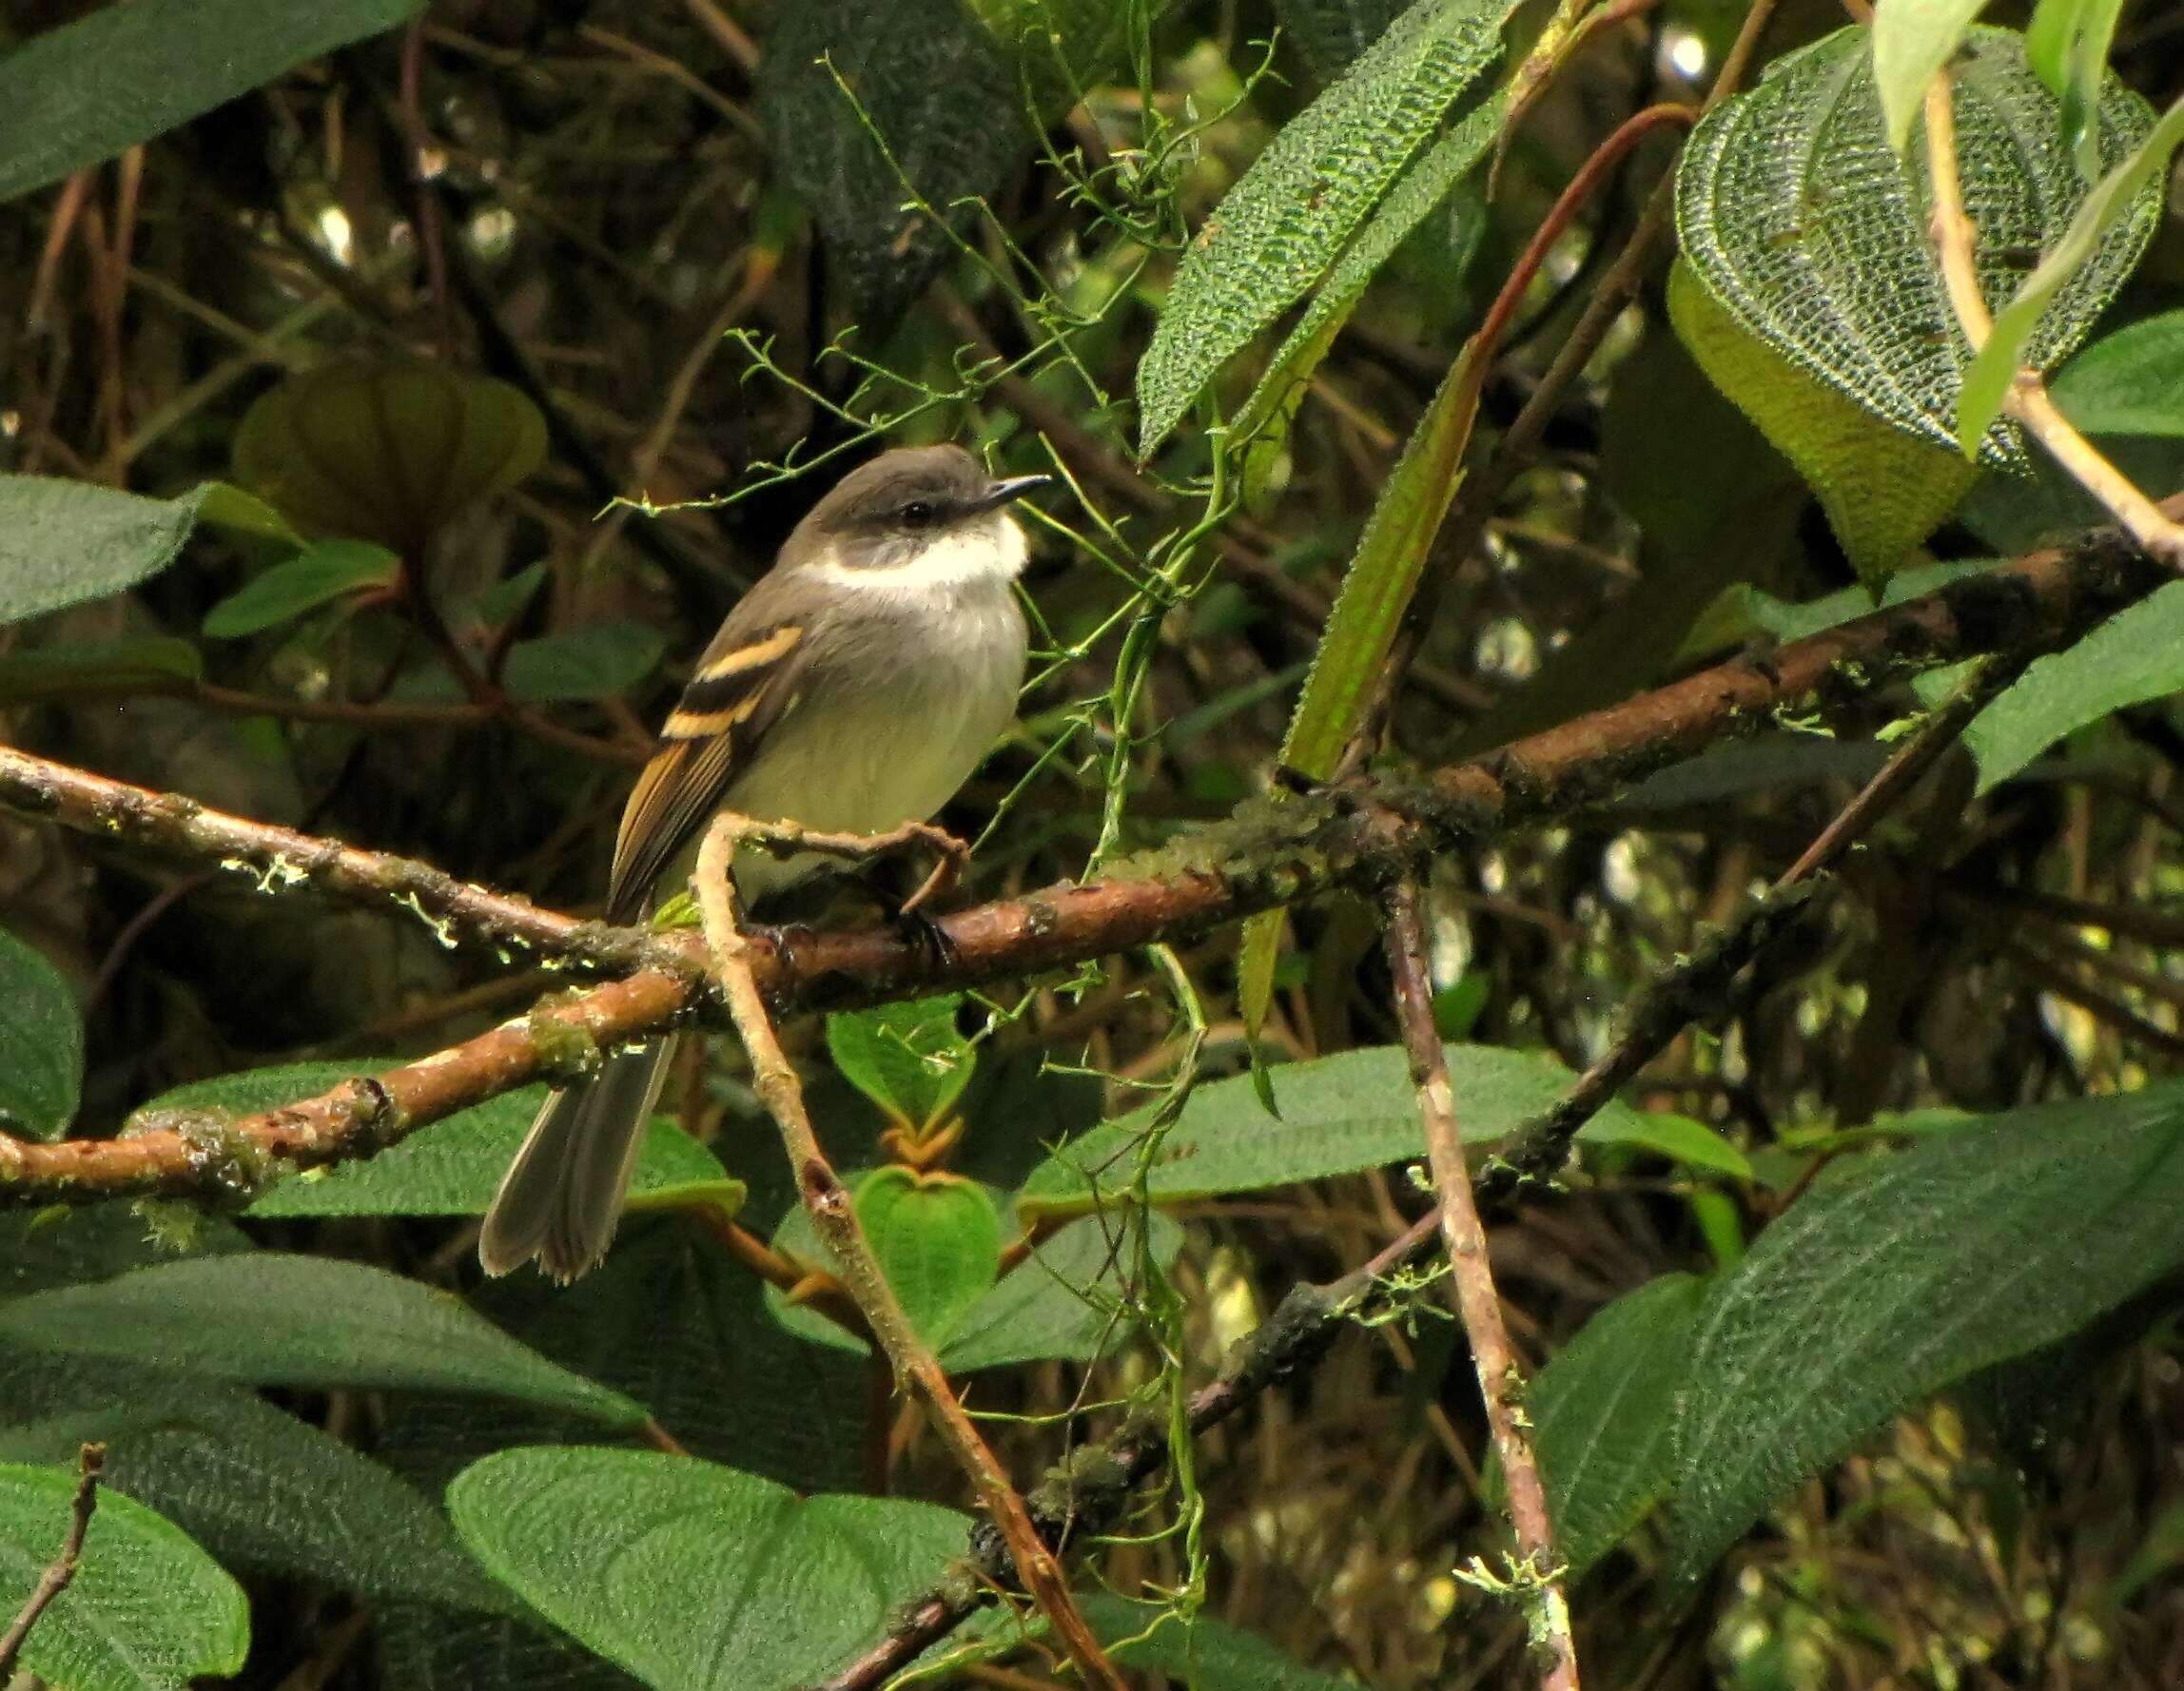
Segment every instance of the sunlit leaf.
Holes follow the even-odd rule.
[[[2028,64],[2060,100],[2062,133],[2087,181],[2100,174],[2101,163],[2094,119],[2112,42],[2124,0],[2038,0],[2025,36]]]
[[[1904,151],[1919,119],[1924,93],[1934,75],[1951,59],[1987,0],[1875,0],[1871,29],[1871,47],[1877,92],[1889,143],[1899,152]]]

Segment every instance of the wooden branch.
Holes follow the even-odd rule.
[[[21,1650],[37,1620],[73,1581],[95,1507],[97,1484],[104,1465],[105,1445],[86,1442],[79,1448],[77,1485],[71,1501],[70,1519],[59,1554],[48,1567],[4,1635],[0,1633],[0,1687],[10,1683]]]
[[[1561,1562],[1555,1552],[1551,1521],[1523,1405],[1526,1381],[1505,1326],[1465,1156],[1446,1055],[1436,1029],[1416,884],[1406,879],[1391,889],[1386,904],[1385,949],[1392,972],[1396,1012],[1425,1133],[1440,1230],[1452,1273],[1456,1305],[1482,1393],[1492,1441],[1502,1467],[1516,1553],[1506,1580],[1477,1569],[1469,1577],[1511,1594],[1523,1610],[1534,1647],[1543,1657],[1541,1691],[1579,1691],[1578,1666]]]
[[[1773,719],[1774,711],[1817,692],[1851,697],[1905,670],[2000,650],[2024,654],[2059,645],[2170,578],[2121,536],[2103,531],[2065,550],[2043,552],[1783,648],[1765,661],[1736,659],[1424,778],[1356,780],[1277,807],[1247,806],[1236,820],[1181,837],[1133,876],[1058,886],[941,918],[946,946],[921,945],[887,927],[800,937],[792,951],[761,930],[747,935],[752,977],[770,1009],[864,1003],[1060,969],[1155,941],[1186,939],[1245,915],[1338,887],[1375,891],[1435,850],[1471,847],[1506,830],[1570,814],[1659,768]],[[149,1124],[130,1138],[34,1144],[0,1136],[0,1205],[156,1195],[243,1200],[281,1171],[370,1155],[429,1122],[534,1080],[580,1073],[593,1049],[629,1040],[709,1009],[702,949],[692,936],[656,935],[579,921],[456,879],[427,865],[256,823],[0,748],[0,807],[189,863],[213,862],[253,875],[269,892],[309,888],[408,910],[447,938],[630,974],[429,1057],[281,1109],[231,1121],[204,1116]]]
[[[924,1402],[941,1439],[969,1480],[1007,1546],[1021,1588],[1031,1595],[1086,1683],[1105,1691],[1127,1691],[1070,1596],[1058,1561],[1032,1523],[1024,1501],[957,1398],[932,1351],[918,1335],[865,1234],[851,1195],[840,1181],[809,1118],[797,1073],[781,1049],[751,968],[751,951],[735,911],[731,873],[737,846],[746,835],[763,826],[726,810],[711,824],[700,848],[693,884],[719,983],[752,1068],[754,1091],[777,1127],[801,1199],[898,1385]]]

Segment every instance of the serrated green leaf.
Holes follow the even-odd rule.
[[[2074,425],[2085,434],[2184,437],[2184,309],[2150,317],[2103,338],[2074,358],[2049,383],[2051,397]]]
[[[2101,168],[2094,113],[2096,108],[2110,48],[2122,7],[2122,0],[2038,0],[2026,34],[2027,63],[2059,99],[2062,135],[2086,180],[2096,180]]]
[[[1514,0],[1416,0],[1333,86],[1281,130],[1209,217],[1187,249],[1137,374],[1141,453],[1149,453],[1166,437],[1222,363],[1319,279],[1462,92],[1500,54],[1500,29]]]
[[[132,1364],[0,1350],[0,1461],[66,1462],[85,1439],[107,1445],[104,1485],[157,1510],[230,1565],[302,1577],[328,1587],[374,1597],[424,1599],[475,1609],[506,1610],[510,1600],[475,1565],[437,1506],[391,1473],[307,1422],[274,1409],[250,1391]]]
[[[74,22],[43,32],[0,56],[0,202],[31,191],[163,133],[336,48],[394,27],[418,10],[421,0],[326,0],[308,6],[268,8],[260,0],[132,0],[132,4],[99,8]]]
[[[1680,1574],[1689,1579],[1710,1565],[1781,1494],[1870,1435],[1891,1416],[1978,1370],[2057,1340],[2184,1263],[2184,1235],[2174,1221],[2184,1199],[2184,1085],[2169,1082],[2137,1093],[2017,1110],[1889,1155],[1839,1159],[1763,1234],[1700,1315],[1678,1430],[1674,1525]]]
[[[1677,1273],[1659,1277],[1599,1310],[1530,1384],[1524,1398],[1555,1531],[1555,1549],[1577,1578],[1612,1548],[1668,1494],[1674,1483],[1673,1438],[1679,1395],[1686,1387],[1692,1338],[1708,1284],[1696,1276]]]
[[[1268,1116],[1248,1075],[1202,1084],[1193,1091],[1146,1176],[1146,1192],[1154,1202],[1168,1203],[1353,1173],[1425,1155],[1415,1094],[1401,1049],[1384,1045],[1267,1069],[1280,1115]],[[1573,1077],[1547,1058],[1490,1046],[1458,1044],[1446,1047],[1466,1149],[1485,1150],[1557,1099]],[[1147,1109],[1103,1124],[1063,1146],[1028,1177],[1016,1201],[1022,1216],[1074,1214],[1125,1199],[1135,1176],[1135,1151],[1151,1115]],[[1648,1119],[1619,1102],[1609,1102],[1579,1135],[1579,1143],[1648,1142]]]
[[[458,1529],[490,1569],[556,1624],[660,1691],[786,1691],[823,1681],[880,1634],[895,1605],[923,1590],[964,1548],[967,1518],[935,1505],[829,1494],[807,1499],[758,1476],[684,1457],[579,1448],[508,1450],[472,1466],[449,1487],[449,1508]]]
[[[323,604],[363,588],[384,588],[395,582],[401,565],[395,554],[365,541],[334,538],[312,543],[296,555],[270,566],[207,612],[201,629],[210,638],[231,639],[249,635],[289,621]]]
[[[964,1312],[940,1352],[939,1360],[951,1374],[1043,1359],[1094,1360],[1129,1333],[1132,1325],[1115,1314],[1119,1306],[1140,1306],[1149,1289],[1141,1284],[1139,1234],[1121,1213],[1081,1217],[1059,1230]],[[1143,1216],[1142,1253],[1164,1274],[1180,1249],[1183,1230],[1166,1216],[1154,1213]]]
[[[250,1642],[248,1603],[237,1584],[177,1526],[126,1495],[100,1493],[74,1578],[32,1626],[19,1660],[19,1667],[66,1691],[184,1691],[195,1677],[240,1672]],[[76,1476],[66,1468],[0,1464],[0,1587],[11,1617],[19,1593],[30,1592],[58,1553],[68,1530]]]
[[[1927,186],[1921,156],[1901,160],[1887,145],[1863,30],[1847,28],[1777,62],[1754,90],[1721,102],[1696,127],[1678,164],[1677,216],[1683,250],[1706,290],[1747,330],[1799,368],[1895,425],[1948,449],[1958,447],[1957,403],[1969,351],[1946,301],[1928,229]],[[1962,178],[1980,235],[1977,260],[1983,295],[1998,303],[2017,288],[2016,256],[2057,242],[2086,197],[2085,185],[2056,139],[2057,103],[2025,67],[2019,36],[1975,25],[1954,72]],[[2063,288],[2025,350],[2028,361],[2044,370],[2073,351],[2135,264],[2152,232],[2158,208],[2151,198],[2139,200]],[[2146,103],[2110,77],[2100,104],[2103,156],[2120,163],[2149,129]],[[2022,459],[2015,436],[1999,424],[1981,438],[1981,456],[2000,464]]]
[[[1919,120],[1924,93],[1934,75],[1949,61],[1987,0],[1876,0],[1870,29],[1876,88],[1889,143],[1899,153],[1904,150]]]
[[[1969,453],[2000,412],[2017,370],[2027,365],[2042,369],[2050,360],[2040,349],[2053,341],[2052,319],[2077,309],[2085,275],[2100,271],[2119,247],[2128,247],[2134,262],[2145,238],[2161,206],[2160,180],[2173,153],[2184,140],[2184,99],[2178,99],[2136,146],[2095,184],[2059,237],[1994,321],[1992,333],[1965,373],[1956,411],[1957,434]]]
[[[74,1116],[81,1085],[83,1065],[83,1031],[72,989],[42,953],[0,929],[0,1124],[39,1139],[58,1138]]]
[[[0,704],[15,704],[91,692],[152,691],[203,678],[203,657],[188,641],[166,636],[144,636],[101,640],[60,642],[0,656]]]
[[[975,1072],[976,1048],[958,1032],[956,1020],[963,995],[951,994],[829,1016],[827,1026],[829,1051],[838,1072],[894,1122],[917,1134],[944,1121]]]
[[[542,703],[616,697],[627,692],[655,669],[665,650],[665,638],[655,627],[631,619],[613,619],[516,644],[509,651],[502,678],[511,698],[522,703]]]
[[[1667,292],[1669,315],[1677,335],[1715,386],[1752,419],[1813,489],[1846,554],[1870,591],[1879,589],[1908,554],[1949,515],[1976,479],[1979,470],[1957,454],[1893,425],[1810,376],[1746,330],[1697,280],[1687,261],[1678,260],[1671,269]]]
[[[1239,437],[1255,435],[1283,407],[1293,402],[1300,386],[1311,378],[1377,271],[1491,150],[1504,120],[1507,103],[1497,92],[1466,116],[1405,172],[1326,275],[1238,417],[1233,430]]]
[[[979,1184],[946,1173],[921,1175],[902,1167],[875,1169],[859,1186],[854,1204],[875,1256],[917,1333],[929,1348],[938,1349],[965,1312],[994,1284],[999,1265],[1002,1223],[993,1203]]]
[[[0,624],[10,623],[120,592],[162,571],[175,560],[214,484],[206,484],[170,499],[152,499],[95,485],[51,477],[0,475]]]
[[[2056,741],[2118,709],[2184,690],[2184,583],[2172,583],[2113,616],[2062,651],[2040,657],[1975,718],[1963,736],[1979,768],[1979,791],[1983,793],[2017,773]]]
[[[344,1261],[263,1252],[150,1265],[105,1281],[38,1292],[0,1306],[0,1340],[48,1351],[141,1362],[241,1383],[323,1387],[368,1386],[507,1396],[552,1407],[618,1429],[639,1428],[648,1419],[644,1406],[558,1367],[504,1334],[454,1297],[377,1269]]]

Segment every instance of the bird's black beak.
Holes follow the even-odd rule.
[[[973,502],[971,509],[974,513],[989,512],[1015,501],[1038,490],[1052,484],[1054,477],[1046,475],[1031,475],[995,480],[984,495]]]

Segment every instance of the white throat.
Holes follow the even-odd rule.
[[[830,555],[807,567],[816,575],[834,587],[863,594],[878,594],[934,601],[985,590],[1004,589],[1022,573],[1027,560],[1027,542],[1017,522],[998,512],[989,519],[945,534],[908,553],[900,562],[847,567]]]

